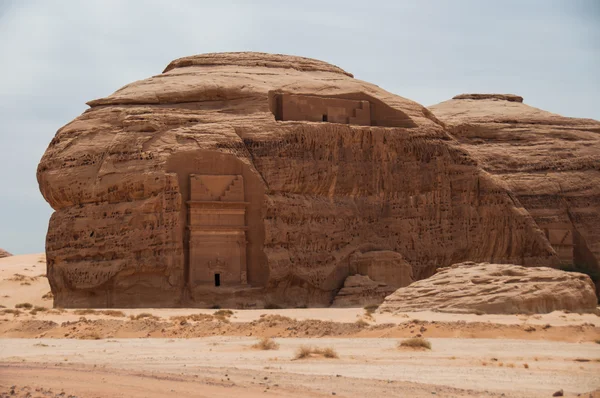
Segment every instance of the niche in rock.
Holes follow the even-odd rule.
[[[190,199],[187,203],[189,214],[188,218],[189,224],[189,280],[192,288],[198,285],[214,283],[216,287],[226,284],[234,285],[247,283],[246,245],[246,208],[248,203],[244,201],[244,178],[240,175],[204,175],[190,174]]]
[[[214,288],[218,285],[222,288],[238,286],[264,286],[269,275],[267,263],[263,249],[264,235],[264,224],[262,210],[264,198],[264,184],[258,173],[249,165],[237,157],[230,154],[204,150],[175,153],[168,160],[167,171],[177,174],[179,189],[182,200],[180,219],[181,234],[184,257],[184,279],[193,296]]]

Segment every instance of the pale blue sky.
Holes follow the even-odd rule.
[[[35,176],[37,164],[56,130],[86,109],[85,101],[110,94],[127,83],[160,73],[171,59],[200,53],[226,51],[259,51],[300,55],[319,59],[338,65],[361,79],[375,83],[389,91],[429,106],[465,92],[496,92],[522,94],[527,104],[567,116],[600,118],[600,0],[523,0],[485,1],[481,0],[393,1],[307,1],[261,0],[246,1],[142,0],[118,1],[0,0],[0,247],[17,254],[43,251],[46,231],[51,210],[39,193]]]

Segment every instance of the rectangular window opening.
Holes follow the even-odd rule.
[[[327,114],[323,114],[322,116],[322,120],[323,122],[327,122],[328,120],[328,116]]]
[[[218,287],[221,285],[220,275],[219,273],[215,273],[214,278],[215,286]]]

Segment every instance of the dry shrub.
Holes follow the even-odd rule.
[[[302,345],[302,346],[299,347],[294,358],[295,359],[302,359],[310,357],[312,352],[312,348],[307,346]]]
[[[331,347],[327,347],[325,348],[319,349],[315,349],[313,352],[320,355],[324,356],[326,358],[338,358],[338,355],[336,351]]]
[[[28,303],[20,303],[15,305],[15,308],[19,309],[22,308],[26,309],[30,309],[34,306],[32,304]]]
[[[600,339],[596,339],[595,342],[596,344],[600,344]]]
[[[91,332],[91,333],[80,336],[79,339],[88,340],[99,340],[103,338],[96,332]]]
[[[409,338],[401,341],[397,343],[397,348],[409,347],[412,348],[418,348],[431,349],[431,344],[427,339],[420,337],[412,337],[414,338]]]
[[[2,305],[0,305],[0,308],[6,308],[6,306]]]
[[[372,305],[368,305],[364,307],[364,309],[367,315],[370,316],[378,309],[379,305],[373,304]]]
[[[267,315],[269,314],[261,314],[260,318],[255,322],[260,323],[269,323],[269,326],[276,326],[278,323],[283,322],[285,323],[294,321],[294,319],[284,316],[277,314]]]
[[[124,312],[117,310],[104,310],[99,312],[101,312],[101,314],[109,316],[118,317],[124,317],[126,316]]]
[[[53,295],[51,291],[48,292],[42,296],[42,299],[47,300],[51,300],[53,297]]]
[[[279,348],[279,344],[277,343],[272,339],[268,337],[263,337],[262,339],[252,346],[252,348],[262,350],[278,350]]]
[[[150,313],[140,313],[140,314],[133,316],[135,315],[130,315],[130,319],[133,320],[148,319],[155,320],[159,320],[160,318]]]
[[[223,309],[216,311],[213,315],[214,318],[221,322],[229,323],[229,317],[233,316],[233,311],[226,309]]]
[[[43,312],[47,311],[47,308],[42,306],[34,306],[34,307],[30,312],[31,315],[34,315],[38,313],[36,312]]]
[[[340,358],[334,348],[330,347],[322,348],[311,347],[302,345],[298,349],[294,358],[295,359],[303,359],[308,358],[314,355],[321,356],[327,358]]]
[[[273,303],[267,303],[264,305],[264,309],[281,309],[282,307],[277,304]]]
[[[203,321],[211,321],[215,318],[212,315],[199,313],[200,314],[194,314],[178,316],[171,316],[169,319],[174,322],[178,323],[183,324],[187,323],[187,321],[194,321],[198,322]]]
[[[213,320],[213,316],[209,314],[205,314],[199,313],[201,314],[192,314],[187,316],[188,319],[194,321],[198,322],[199,321],[211,321]]]
[[[93,309],[81,309],[79,310],[75,310],[74,313],[76,315],[87,315],[96,314],[99,312]]]
[[[231,310],[227,309],[221,309],[212,314],[216,317],[229,317],[233,315],[235,313]]]
[[[523,367],[526,369],[530,368],[528,367],[530,366],[526,363],[522,365],[524,366]]]
[[[21,274],[15,273],[12,278],[8,278],[9,281],[23,281],[28,279],[30,278],[26,276]]]
[[[21,314],[22,313],[20,310],[16,309],[5,309],[0,311],[0,314],[4,315],[7,314],[11,314],[15,316],[17,316]]]
[[[362,328],[370,326],[369,325],[369,323],[364,320],[365,319],[360,318],[354,323],[358,326]]]

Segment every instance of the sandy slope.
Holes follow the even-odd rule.
[[[9,393],[14,384],[16,396],[54,396],[64,390],[66,395],[107,397],[204,396],[217,397],[270,395],[287,397],[314,396],[375,397],[472,396],[504,396],[524,397],[549,396],[561,387],[569,396],[600,388],[600,345],[593,342],[600,337],[600,318],[594,314],[555,313],[539,315],[470,315],[427,312],[368,316],[363,308],[334,309],[235,310],[231,316],[214,317],[215,310],[181,309],[133,309],[106,315],[97,311],[49,310],[53,301],[41,297],[49,291],[41,254],[0,258],[0,304],[7,308],[0,310],[0,393]],[[338,359],[293,360],[295,350],[303,344],[334,348],[340,354]],[[432,351],[397,350],[397,339],[421,334],[433,343]],[[249,348],[259,336],[275,336],[281,348],[277,351],[259,351]],[[49,309],[36,311],[22,309],[16,314],[12,313],[16,304],[26,302]],[[135,320],[129,318],[144,313],[153,315]],[[195,315],[190,318],[174,318]]]
[[[46,276],[46,265],[44,252],[39,254],[19,255],[3,258],[0,259],[0,304],[10,308],[14,307],[16,304],[26,302],[36,305],[52,307],[52,299],[43,299],[42,296],[49,292],[50,288]]]

